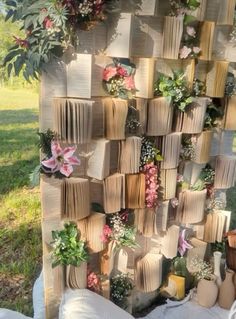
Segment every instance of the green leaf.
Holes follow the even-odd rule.
[[[10,76],[12,71],[13,65],[12,63],[9,63],[7,68],[8,76],[9,78]]]
[[[196,21],[196,17],[192,16],[193,15],[188,15],[186,14],[184,18],[184,24],[187,25],[192,22],[195,21]]]
[[[12,59],[21,54],[24,52],[22,49],[17,49],[19,50],[10,51],[7,55],[4,60],[3,65],[6,66],[6,64],[12,60]]]
[[[18,56],[15,62],[14,63],[15,75],[18,76],[19,76],[20,71],[21,71],[23,66],[25,62],[24,58],[22,56]]]
[[[197,0],[188,0],[188,4],[191,8],[192,9],[196,9],[200,6],[200,2]]]
[[[35,187],[39,185],[40,181],[40,173],[41,165],[37,165],[39,166],[36,166],[32,173],[30,175],[30,183],[31,187]]]

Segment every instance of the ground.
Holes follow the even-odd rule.
[[[0,308],[3,307],[19,311],[27,315],[33,315],[32,302],[32,286],[34,281],[41,269],[41,246],[40,211],[39,188],[31,189],[29,186],[29,174],[39,162],[39,153],[37,145],[38,111],[38,93],[28,89],[14,90],[0,88],[0,197]]]

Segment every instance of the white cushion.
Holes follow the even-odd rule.
[[[29,317],[27,317],[17,312],[6,309],[0,309],[0,319],[32,319]]]
[[[101,296],[86,289],[80,289],[78,290],[67,290],[64,295],[61,303],[60,308],[59,319],[133,319],[135,318],[120,308],[110,301],[102,297]]]

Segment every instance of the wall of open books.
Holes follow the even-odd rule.
[[[105,297],[110,298],[110,277],[117,273],[129,273],[135,284],[130,303],[131,308],[144,306],[155,297],[164,280],[163,261],[177,257],[180,231],[185,228],[193,248],[187,252],[188,262],[196,253],[204,256],[208,243],[221,242],[224,233],[229,229],[231,212],[226,211],[226,190],[234,185],[236,177],[236,157],[233,152],[233,140],[236,127],[236,91],[225,96],[230,74],[232,82],[236,73],[236,41],[233,37],[235,0],[201,0],[198,8],[190,14],[196,18],[190,25],[188,31],[197,42],[184,57],[184,34],[187,28],[183,16],[170,16],[171,9],[169,0],[142,0],[137,10],[135,1],[121,1],[121,12],[110,14],[107,20],[88,31],[78,30],[79,44],[75,51],[66,53],[61,61],[56,60],[48,65],[42,76],[40,104],[40,131],[51,129],[59,135],[61,146],[77,145],[76,154],[81,162],[69,178],[59,178],[41,175],[44,286],[47,318],[56,318],[61,297],[66,285],[85,288],[87,283],[87,268],[104,276],[101,292]],[[74,221],[87,244],[90,256],[89,266],[83,266],[78,277],[67,278],[61,266],[51,268],[51,231],[63,228],[64,221]],[[133,67],[132,95],[125,98],[111,93],[104,83],[104,71],[109,65],[114,67],[114,57],[120,66]],[[101,237],[108,220],[119,213],[136,229],[135,245],[131,247],[121,244],[114,248],[114,241],[102,241]],[[163,87],[176,71],[181,72],[186,84],[191,100],[183,110],[177,107],[174,99],[165,95]],[[214,109],[218,112],[214,118]]]

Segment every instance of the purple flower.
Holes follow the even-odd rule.
[[[186,229],[183,229],[180,233],[179,237],[178,246],[178,251],[182,257],[184,256],[185,252],[189,249],[193,248],[185,239],[185,235]]]

